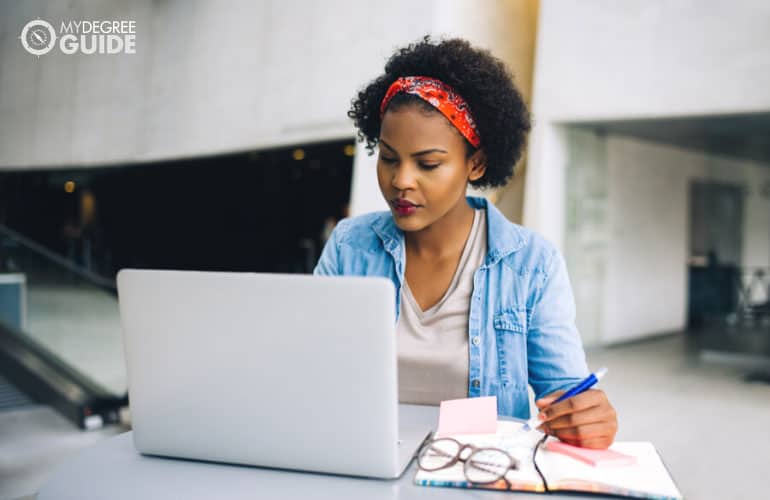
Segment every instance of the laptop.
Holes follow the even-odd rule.
[[[328,277],[301,275],[124,269],[118,273],[117,282],[129,387],[130,408],[135,446],[143,454],[377,478],[399,478],[430,433],[430,428],[404,428],[399,425],[394,287],[390,279],[375,277]]]

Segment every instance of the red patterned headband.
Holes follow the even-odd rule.
[[[401,92],[416,95],[432,105],[440,111],[460,132],[474,147],[478,148],[481,142],[479,134],[467,103],[453,88],[437,79],[423,76],[400,77],[392,83],[388,89],[380,107],[380,118],[384,115],[385,109],[395,94]]]

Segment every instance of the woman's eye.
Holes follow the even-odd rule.
[[[431,170],[437,168],[441,163],[428,163],[420,162],[419,165],[421,169],[426,170]],[[394,164],[398,162],[398,159],[384,156],[380,156],[380,160],[388,164]]]

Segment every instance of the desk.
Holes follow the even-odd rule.
[[[70,499],[74,500],[103,499],[173,499],[327,499],[331,500],[362,499],[382,500],[468,499],[496,500],[576,498],[570,495],[552,494],[546,496],[535,494],[417,486],[412,483],[417,469],[414,460],[400,479],[390,481],[288,471],[145,456],[138,453],[133,446],[132,431],[105,440],[73,457],[55,470],[38,494],[38,500]],[[425,423],[430,427],[437,423],[438,411],[437,407],[408,406],[402,416],[416,423]]]

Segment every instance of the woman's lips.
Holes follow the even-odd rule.
[[[415,213],[418,207],[416,206],[396,206],[395,209],[396,213],[401,216],[406,216],[411,215]]]
[[[414,214],[419,206],[408,200],[404,199],[397,199],[391,201],[391,205],[392,204],[396,213],[401,216],[406,216]]]

